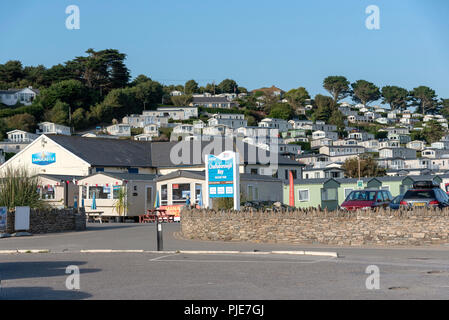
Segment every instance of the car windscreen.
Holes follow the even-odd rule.
[[[435,194],[433,190],[408,190],[404,196],[404,199],[424,199],[435,198]]]
[[[347,198],[346,201],[374,201],[377,191],[352,191]]]

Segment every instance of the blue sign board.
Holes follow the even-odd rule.
[[[230,197],[234,197],[234,157],[226,158],[220,158],[213,155],[208,155],[207,161],[209,197],[212,198]]]
[[[48,165],[55,162],[56,161],[56,157],[55,153],[51,152],[42,151],[42,152],[32,154],[32,163],[38,165]]]
[[[0,231],[4,231],[6,230],[7,222],[7,207],[0,207]]]

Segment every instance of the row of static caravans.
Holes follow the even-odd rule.
[[[371,178],[362,178],[363,184],[362,188],[358,187],[358,179],[345,178],[343,179],[322,179],[294,180],[294,203],[296,208],[321,208],[331,210],[336,210],[344,201],[351,191],[359,189],[380,189],[389,190],[394,197],[404,193],[411,188],[415,181],[432,181],[437,184],[446,192],[447,184],[449,184],[449,175],[431,175],[427,176],[390,176]],[[283,194],[284,204],[289,204],[290,194],[290,188],[288,184],[284,184]]]

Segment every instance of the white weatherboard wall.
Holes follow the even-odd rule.
[[[89,174],[89,164],[50,139],[49,137],[42,135],[20,152],[0,167],[0,172],[4,172],[6,168],[10,167],[14,169],[22,167],[26,168],[31,172],[37,174],[75,175],[86,176]],[[55,153],[56,158],[54,163],[46,165],[38,165],[32,163],[32,155],[36,153],[44,152],[42,151]],[[43,139],[45,139],[45,143],[41,143]]]

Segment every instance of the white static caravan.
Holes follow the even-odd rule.
[[[111,217],[136,217],[145,213],[150,209],[154,208],[156,191],[155,186],[156,186],[155,179],[158,175],[150,174],[138,174],[122,173],[100,172],[84,178],[79,181],[80,204],[83,200],[86,213],[95,212],[102,212],[102,216]],[[117,210],[116,205],[119,199],[119,192],[121,189],[125,191],[125,203],[127,203],[127,207],[124,213]],[[95,208],[92,207],[95,195]]]

